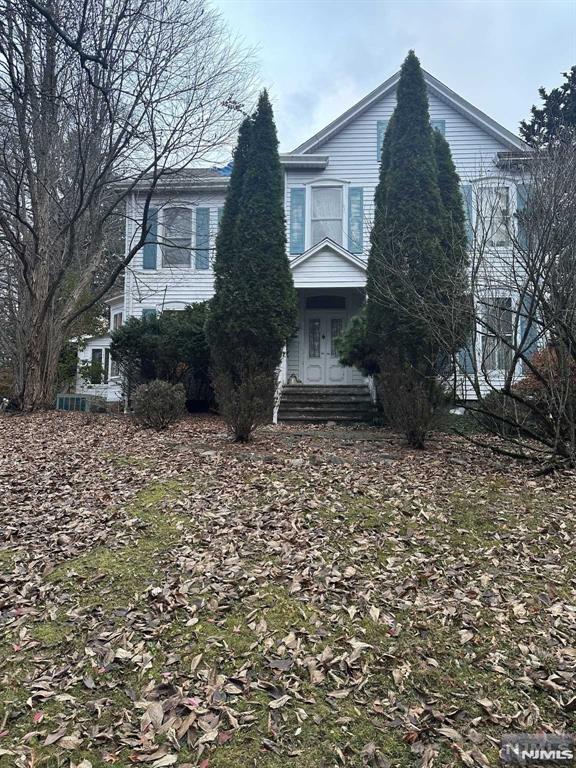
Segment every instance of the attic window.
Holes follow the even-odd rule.
[[[346,309],[345,297],[333,295],[319,295],[306,298],[306,309]]]
[[[379,160],[380,158],[386,130],[389,122],[389,120],[382,120],[377,122],[377,156]],[[446,121],[443,119],[431,119],[430,122],[432,129],[439,131],[445,137]]]

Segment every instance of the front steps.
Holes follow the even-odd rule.
[[[282,391],[278,414],[278,420],[287,423],[302,422],[315,423],[332,422],[343,423],[366,422],[371,420],[374,412],[369,390],[366,385],[352,386],[286,385]]]

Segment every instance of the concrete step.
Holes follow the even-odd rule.
[[[296,413],[288,412],[278,416],[279,420],[286,423],[291,422],[324,423],[330,421],[341,423],[355,423],[371,421],[371,413],[365,415],[333,413],[335,414],[318,414]]]
[[[283,389],[283,394],[299,393],[312,394],[321,394],[325,395],[332,394],[364,394],[369,392],[367,385],[286,385]]]
[[[327,400],[319,402],[304,401],[298,402],[282,400],[280,404],[279,410],[301,411],[312,412],[316,411],[323,412],[327,410],[332,411],[363,412],[372,408],[372,404],[369,400],[360,402],[354,401],[341,401]]]
[[[320,407],[324,404],[331,403],[359,405],[360,406],[371,403],[371,399],[369,395],[334,395],[330,396],[324,395],[290,395],[282,396],[282,403],[290,403],[296,406],[300,404],[315,404]]]

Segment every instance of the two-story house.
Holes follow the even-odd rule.
[[[340,366],[334,340],[365,301],[366,271],[375,187],[378,183],[380,154],[387,123],[393,113],[399,72],[297,148],[281,157],[285,175],[285,202],[288,253],[299,300],[299,329],[288,345],[280,374],[282,386],[292,382],[320,386],[365,386],[365,380],[357,370]],[[159,186],[153,202],[156,223],[147,243],[126,270],[124,295],[111,303],[111,329],[125,318],[176,309],[210,298],[213,292],[212,265],[215,237],[229,179],[229,168],[192,170],[169,178]],[[475,199],[491,197],[502,216],[502,228],[517,206],[517,176],[503,169],[500,159],[527,149],[520,139],[430,75],[425,73],[432,127],[442,132],[448,141],[461,182],[469,225],[473,226]],[[101,361],[106,371],[100,385],[78,380],[79,392],[95,391],[113,401],[120,397],[119,379],[107,352],[110,338],[91,339],[81,354],[82,359]],[[129,202],[126,244],[128,249],[135,232],[130,223],[140,217],[142,201],[136,192]],[[492,356],[495,376],[505,356],[494,348]],[[501,296],[503,312],[513,309],[513,297]],[[504,253],[508,245],[504,237],[500,247]]]

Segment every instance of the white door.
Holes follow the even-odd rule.
[[[338,361],[338,354],[336,348],[336,340],[344,329],[346,316],[345,312],[327,310],[307,312],[304,333],[304,383],[308,384],[329,385],[345,384],[346,376],[346,370]]]

